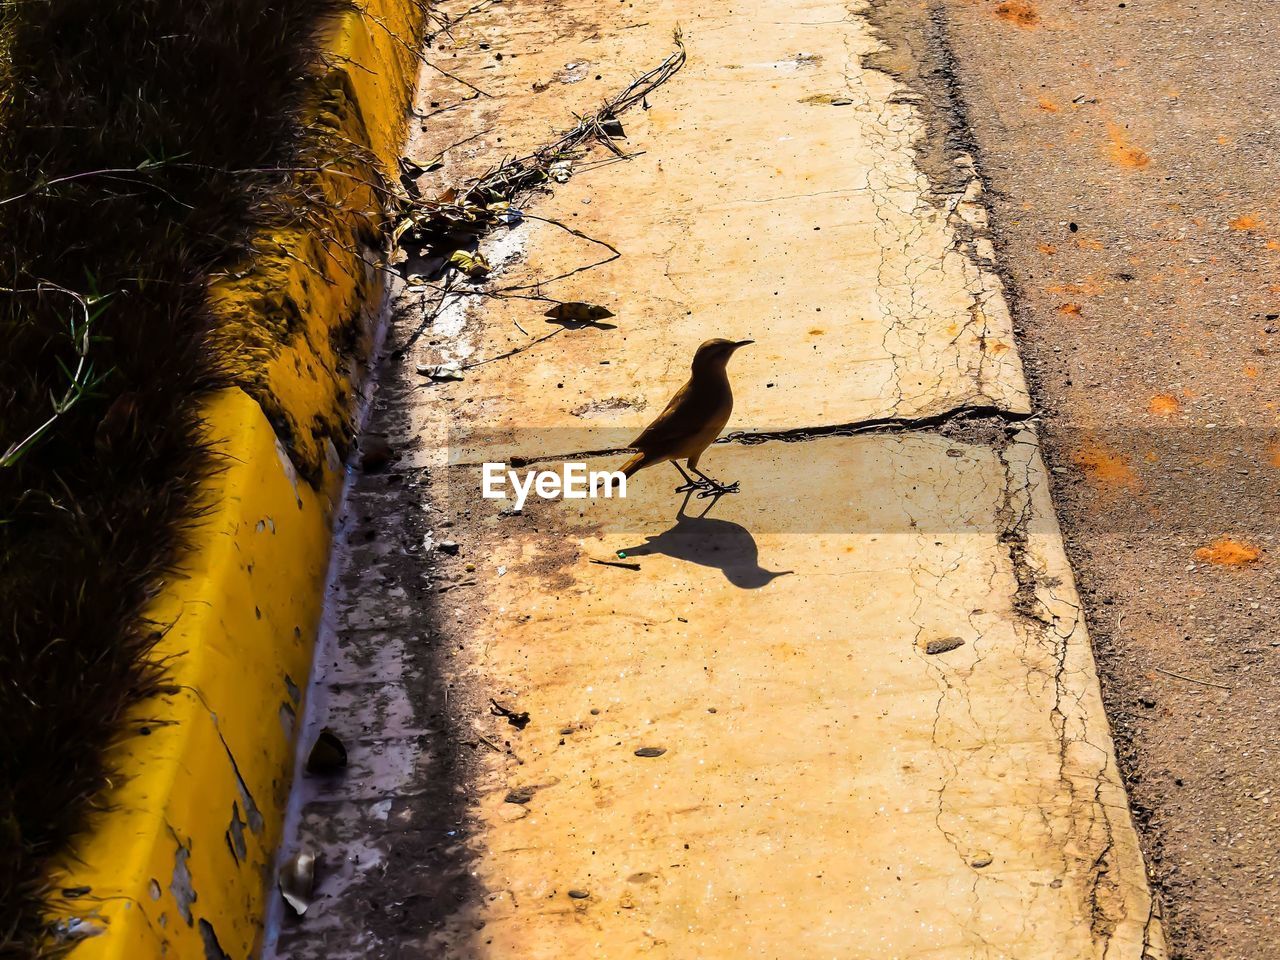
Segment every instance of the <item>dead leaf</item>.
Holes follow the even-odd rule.
[[[583,302],[566,302],[557,304],[543,315],[551,320],[568,321],[592,322],[614,317],[614,313],[602,306]]]
[[[449,262],[462,272],[472,278],[478,278],[486,276],[492,269],[481,253],[472,254],[462,250],[456,250],[449,256]]]
[[[456,360],[441,364],[417,364],[416,369],[417,373],[437,382],[445,382],[460,381],[464,379],[460,364]]]

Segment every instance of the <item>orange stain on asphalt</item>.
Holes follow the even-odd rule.
[[[1088,479],[1098,485],[1109,489],[1137,489],[1140,485],[1139,479],[1125,457],[1094,441],[1089,440],[1073,454],[1073,461],[1083,469]]]
[[[1151,161],[1149,154],[1144,150],[1131,142],[1125,129],[1117,123],[1108,122],[1108,134],[1110,142],[1110,156],[1117,165],[1129,169],[1141,169],[1147,167]]]
[[[1039,243],[1036,248],[1038,252],[1044,255],[1053,255],[1057,253],[1057,247],[1051,244],[1045,243]]]
[[[1280,241],[1272,239],[1267,241],[1265,245],[1266,249],[1271,250],[1280,250]]]
[[[1027,0],[1004,0],[995,7],[995,16],[1025,29],[1035,28],[1039,22],[1039,15],[1032,3]]]
[[[1196,560],[1223,566],[1245,566],[1256,562],[1261,559],[1262,551],[1252,544],[1226,536],[1221,536],[1210,545],[1197,549],[1194,554]]]
[[[1098,251],[1105,249],[1105,245],[1097,239],[1084,237],[1076,237],[1073,242],[1077,248]]]
[[[1104,286],[1092,274],[1085,277],[1076,283],[1058,284],[1051,284],[1045,288],[1047,293],[1054,294],[1062,294],[1070,296],[1080,296],[1088,298],[1093,297],[1103,292]]]
[[[1055,113],[1059,112],[1060,108],[1056,102],[1045,96],[1038,97],[1037,105],[1039,109],[1048,112]]]
[[[1252,364],[1246,364],[1243,369],[1243,372],[1246,377],[1252,379],[1256,379],[1259,375],[1259,368]]]
[[[1239,231],[1252,231],[1260,229],[1264,226],[1263,221],[1255,215],[1245,214],[1232,219],[1229,223],[1231,229]]]
[[[1159,416],[1172,416],[1180,410],[1180,401],[1171,394],[1157,394],[1150,399],[1148,409],[1151,414]]]
[[[1071,303],[1064,303],[1059,305],[1057,309],[1059,314],[1065,316],[1077,316],[1081,315],[1082,309],[1079,304]]]

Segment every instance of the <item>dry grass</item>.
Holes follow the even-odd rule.
[[[7,241],[0,269],[0,593],[4,632],[0,654],[0,957],[37,956],[49,891],[43,878],[51,857],[65,849],[101,804],[108,745],[129,733],[122,718],[164,678],[146,658],[158,634],[138,614],[176,556],[195,513],[197,484],[215,467],[198,439],[197,403],[227,379],[209,345],[213,321],[206,304],[205,277],[246,255],[249,233],[282,215],[271,199],[283,190],[297,140],[296,118],[307,89],[317,24],[344,4],[339,0],[0,0],[0,34],[9,55],[0,75],[0,230]]]

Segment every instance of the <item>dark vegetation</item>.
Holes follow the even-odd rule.
[[[175,557],[197,509],[195,485],[217,467],[199,441],[197,402],[230,376],[209,345],[215,322],[204,297],[208,274],[247,256],[249,232],[288,215],[281,198],[295,145],[317,27],[343,0],[0,0],[0,484],[0,957],[32,956],[39,951],[43,908],[57,895],[42,880],[46,867],[100,807],[107,746],[126,734],[125,711],[164,680],[146,657],[161,627],[142,623],[138,614]]]

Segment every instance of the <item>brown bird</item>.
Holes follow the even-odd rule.
[[[698,469],[699,458],[725,427],[732,413],[733,399],[726,368],[729,360],[736,350],[755,341],[750,340],[732,341],[718,338],[705,341],[695,352],[690,379],[681,387],[662,412],[629,446],[638,450],[621,468],[624,475],[629,477],[643,468],[666,461],[672,462],[685,481],[676,491],[700,490],[699,497],[738,492],[738,483],[726,485],[712,479]],[[678,459],[686,459],[688,469],[700,479],[695,480],[677,463]]]

